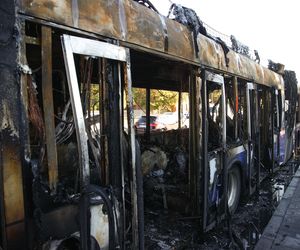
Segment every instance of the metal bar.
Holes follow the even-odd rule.
[[[146,132],[145,134],[146,140],[149,144],[150,138],[150,112],[151,114],[150,105],[151,92],[150,88],[147,88],[146,91]]]
[[[237,77],[233,77],[232,79],[233,83],[233,87],[234,101],[235,108],[234,111],[235,112],[234,119],[234,137],[236,141],[238,138],[238,115],[239,107],[238,90],[238,84]]]
[[[247,83],[246,88],[246,94],[247,112],[247,127],[248,139],[247,137],[248,143],[247,158],[248,158],[247,162],[248,168],[248,180],[249,178],[248,186],[248,190],[249,194],[251,194],[252,188],[251,189],[252,170],[252,156],[253,144],[252,140],[251,121],[251,115],[250,115],[252,110],[251,110],[250,91],[252,91],[253,88],[251,83]]]
[[[193,85],[194,87],[193,81],[195,78],[193,74],[189,74],[189,91],[190,95],[189,102],[189,122],[190,120],[189,129],[189,159],[190,157],[189,166],[189,181],[188,179],[189,184],[189,188],[190,200],[191,200],[193,205],[194,205],[194,210],[196,210],[196,194],[195,187],[195,168],[196,166],[194,158],[195,156],[194,151],[193,151],[195,147],[194,138],[195,138],[194,133],[194,128],[195,124],[194,119],[194,112],[192,112],[194,109],[194,104],[193,99],[194,101],[194,96]]]
[[[126,54],[124,48],[119,46],[95,40],[84,38],[72,36],[69,36],[73,53],[74,53],[99,57],[126,62]],[[99,50],[99,47],[101,47],[101,50]]]
[[[89,165],[88,144],[88,140],[82,106],[80,94],[77,77],[73,53],[72,48],[72,44],[69,36],[63,35],[62,38],[63,51],[66,70],[68,81],[69,90],[76,131],[77,142],[78,146],[80,177],[82,198],[81,214],[82,214],[80,227],[81,249],[89,249],[89,241],[90,237],[89,232],[89,224],[88,209],[85,191],[88,187],[90,183],[90,170]]]
[[[279,111],[280,113],[279,106],[279,95],[278,90],[275,90],[275,99],[276,105],[275,103],[276,115],[276,129],[275,133],[277,134],[277,149],[276,160],[279,166],[279,164],[280,158],[279,160],[280,154],[280,130],[281,132],[280,120]]]
[[[260,188],[260,181],[261,163],[261,146],[260,129],[260,120],[261,122],[260,115],[261,115],[259,111],[259,93],[258,88],[255,93],[256,103],[255,102],[256,116],[257,121],[256,136],[256,149],[257,155],[256,153],[257,163],[257,190],[261,189]]]
[[[178,101],[178,129],[182,128],[181,127],[181,110],[182,106],[181,108],[182,98],[182,79],[181,81],[179,94]]]
[[[129,139],[131,150],[131,156],[130,154],[132,169],[132,174],[131,193],[132,215],[132,249],[139,249],[139,236],[138,217],[137,194],[137,186],[136,163],[136,157],[135,138],[135,134],[133,118],[133,100],[132,85],[130,57],[130,53],[128,49],[126,49],[126,63],[125,78],[127,89],[127,105],[128,125],[128,129]]]
[[[104,172],[103,175],[104,176],[103,180],[105,180],[103,184],[107,185],[108,183],[109,185],[109,168],[110,164],[109,155],[108,150],[109,152],[108,145],[108,133],[107,129],[106,129],[109,123],[109,112],[106,111],[108,103],[109,98],[108,89],[108,82],[106,69],[108,64],[107,59],[103,58],[102,61],[102,94],[103,92],[102,101],[102,112],[103,116],[102,123],[102,131],[106,133],[105,134],[102,138],[103,138],[103,167]]]
[[[203,206],[202,214],[203,212],[202,230],[206,232],[207,223],[208,201],[208,151],[207,147],[208,139],[208,130],[207,109],[207,82],[206,77],[205,70],[203,70],[201,75],[202,79],[202,106],[203,104],[202,111],[202,124],[203,138],[202,143],[203,141],[202,155],[203,163],[202,161],[203,173]]]
[[[99,63],[99,79],[100,91],[99,95],[100,111],[100,138],[101,150],[100,154],[101,160],[101,172],[100,176],[101,176],[102,185],[106,185],[108,182],[108,159],[107,154],[108,156],[107,144],[108,146],[107,139],[107,133],[105,129],[107,122],[108,118],[107,116],[107,112],[105,112],[107,95],[106,90],[106,80],[105,75],[106,59],[104,58],[100,58],[98,59]]]
[[[124,155],[123,148],[123,140],[125,140],[123,132],[124,130],[124,121],[123,116],[124,118],[123,107],[123,98],[122,90],[123,88],[121,78],[122,80],[121,71],[121,64],[122,63],[118,62],[118,70],[119,90],[119,104],[120,124],[121,124],[120,129],[120,153],[121,159],[119,165],[120,163],[121,171],[121,189],[122,201],[122,217],[121,215],[122,221],[121,229],[122,231],[121,239],[120,241],[122,245],[121,248],[125,250],[125,239],[124,239],[126,232],[125,226],[126,224],[126,217],[125,188],[125,171],[123,161],[123,153]]]
[[[224,82],[223,82],[221,87],[222,89],[222,146],[224,150],[226,147],[226,131],[227,133],[226,128],[226,104],[225,87]]]
[[[298,94],[298,118],[297,123],[299,123],[300,121],[300,94]],[[283,100],[283,106],[281,107],[285,107],[285,102],[284,98],[282,98]],[[282,97],[284,93],[284,92],[282,89]],[[283,112],[283,116],[284,114],[286,112]],[[284,123],[284,118],[283,120],[283,125]],[[283,109],[284,111],[284,108]]]
[[[251,83],[247,83],[246,90],[246,95],[247,111],[247,128],[248,136],[248,140],[251,140],[252,137],[251,132],[251,117],[250,113],[251,115],[250,98],[250,90],[254,89],[252,88],[252,84]]]
[[[225,86],[224,81],[221,86],[222,92],[222,146],[222,150],[220,154],[221,162],[221,167],[223,170],[223,188],[224,192],[223,197],[223,204],[224,212],[226,213],[228,212],[227,207],[228,209],[228,197],[227,193],[228,179],[228,169],[226,163],[226,151],[227,147],[226,143],[227,143],[226,139],[227,135],[227,129],[226,116],[227,116],[226,112],[227,108]],[[217,207],[217,217],[220,212],[218,208],[222,208],[221,207]]]
[[[202,165],[201,159],[202,141],[202,124],[203,120],[201,116],[202,114],[202,107],[201,98],[202,80],[200,76],[201,72],[200,68],[198,68],[196,74],[195,96],[194,105],[195,103],[195,146],[195,157],[195,173],[196,197],[196,208],[197,214],[199,214],[201,207],[200,209],[201,193],[202,185],[201,181],[202,171],[201,167]]]
[[[209,81],[222,85],[220,84],[224,84],[224,77],[218,74],[216,74],[206,70],[205,73],[205,77],[207,81]]]
[[[274,125],[274,113],[275,97],[275,90],[273,89],[271,89],[271,108],[270,106],[271,114],[271,144],[272,148],[271,149],[271,153],[272,169],[272,173],[274,173],[275,165],[274,148],[274,130],[275,132]]]
[[[99,110],[100,114],[99,119],[99,129],[100,135],[99,142],[101,146],[100,147],[100,159],[101,169],[100,174],[101,184],[104,185],[106,181],[105,174],[105,165],[106,167],[105,160],[105,152],[104,133],[103,135],[104,129],[104,88],[103,69],[103,58],[99,58],[98,61],[98,71],[99,91]]]
[[[53,93],[52,78],[52,29],[48,27],[42,26],[42,48],[41,46],[42,54],[42,85],[43,105],[45,126],[47,155],[48,164],[49,186],[51,190],[55,192],[58,179],[57,152],[55,137],[54,111]]]
[[[77,141],[80,161],[79,161],[81,180],[81,189],[83,189],[90,184],[90,179],[89,158],[88,151],[88,147],[86,129],[81,100],[76,71],[72,48],[72,44],[69,36],[63,34],[62,41],[64,57],[67,75],[70,95],[75,124]]]

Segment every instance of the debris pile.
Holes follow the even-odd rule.
[[[143,152],[141,157],[142,159],[142,172],[144,176],[150,174],[151,171],[154,171],[161,170],[162,174],[165,169],[168,163],[168,159],[166,153],[159,148],[160,147],[153,146]],[[155,167],[158,170],[154,170]]]
[[[163,150],[159,147],[153,146],[145,150],[142,154],[142,170],[144,178],[144,187],[145,207],[154,210],[161,209],[170,210],[168,209],[184,212],[188,209],[187,202],[181,202],[187,198],[187,178],[188,160],[187,155],[182,149],[178,147],[172,150],[167,149]]]

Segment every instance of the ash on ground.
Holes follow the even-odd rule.
[[[200,235],[200,218],[194,217],[186,217],[182,210],[178,211],[171,211],[166,209],[161,203],[161,209],[151,209],[151,206],[146,206],[145,211],[145,249],[153,250],[168,249],[248,249],[254,249],[255,245],[259,239],[263,231],[273,214],[284,192],[291,180],[298,166],[295,161],[291,161],[275,173],[270,175],[261,182],[260,190],[251,196],[248,200],[242,199],[237,210],[230,220],[223,221],[212,230],[204,234]],[[182,203],[177,206],[185,206]]]

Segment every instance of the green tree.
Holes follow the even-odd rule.
[[[176,111],[176,106],[178,102],[178,92],[162,90],[151,90],[150,95],[150,103],[151,113],[153,112],[157,113],[168,112],[172,112]],[[140,88],[134,88],[133,90],[133,94],[135,109],[140,109],[144,111],[145,113],[146,109],[146,89]]]

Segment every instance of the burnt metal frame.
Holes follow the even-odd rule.
[[[272,94],[271,101],[271,110],[274,112],[271,112],[271,116],[272,116],[271,120],[272,126],[272,136],[271,140],[272,148],[271,150],[272,154],[271,159],[272,157],[272,172],[273,172],[279,167],[280,149],[280,133],[281,125],[280,127],[279,103],[278,105],[279,99],[279,94],[277,89],[273,88],[272,87],[271,96]],[[277,135],[276,142],[274,140],[275,135]],[[276,147],[276,156],[275,153],[275,145]],[[275,125],[275,120],[276,122],[277,128]],[[276,110],[276,115],[275,112],[275,108]]]
[[[232,81],[234,100],[234,110],[235,114],[234,119],[234,139],[237,140],[238,138],[238,104],[239,106],[238,99],[238,81],[236,76],[234,76],[232,77]]]
[[[190,169],[189,174],[189,191],[194,213],[194,214],[201,215],[202,188],[201,177],[202,169],[201,154],[202,146],[202,125],[203,125],[201,113],[202,104],[201,99],[202,99],[201,95],[202,81],[200,77],[201,75],[201,68],[190,69],[188,80],[189,84],[189,113],[190,117],[189,122],[189,149],[190,147],[189,155],[190,159],[189,166]]]
[[[279,92],[276,88],[275,90],[274,95],[275,100],[275,104],[274,107],[276,110],[276,115],[275,120],[276,118],[276,122],[277,128],[276,126],[275,132],[277,135],[277,142],[276,159],[278,167],[280,164],[280,139],[281,123],[280,118],[279,101]]]
[[[213,82],[219,85],[221,85],[222,97],[222,101],[221,99],[223,109],[222,116],[222,141],[223,147],[226,143],[226,102],[225,89],[224,80],[223,76],[207,71],[205,71],[205,80]]]
[[[257,120],[257,106],[253,106],[252,107],[250,97],[251,99],[250,91],[255,91],[257,90],[256,86],[252,83],[251,82],[247,82],[246,88],[246,92],[247,112],[247,124],[248,144],[247,160],[248,166],[247,165],[248,171],[248,181],[249,179],[248,187],[249,195],[250,195],[255,191],[252,187],[252,174],[253,176],[252,170],[253,170],[255,166],[254,159],[255,147],[257,142],[255,141],[256,133],[255,131],[252,131],[252,127],[253,127],[252,123],[255,123]],[[254,122],[251,113],[254,112],[256,120]],[[253,99],[253,105],[257,105],[257,100],[255,103]],[[252,94],[252,98],[258,98],[253,95]],[[251,108],[255,108],[252,111]]]
[[[77,140],[80,160],[81,184],[82,192],[90,183],[90,175],[87,137],[86,130],[85,121],[83,113],[75,65],[73,54],[80,54],[120,61],[126,64],[125,72],[126,76],[127,90],[128,123],[128,131],[130,140],[131,152],[131,162],[133,175],[131,191],[132,191],[132,207],[133,205],[132,217],[133,245],[134,249],[138,249],[139,244],[138,229],[138,214],[136,186],[137,186],[136,181],[135,136],[132,105],[133,104],[132,87],[130,64],[130,57],[129,50],[123,47],[85,38],[76,37],[64,34],[62,37],[62,41],[64,57],[67,75],[70,94],[73,113],[75,118],[75,123]]]
[[[202,231],[206,232],[213,228],[215,224],[215,221],[208,225],[207,215],[208,211],[208,166],[209,168],[208,161],[209,161],[207,143],[208,145],[208,131],[207,108],[207,81],[213,82],[221,86],[222,96],[222,141],[221,145],[222,149],[221,155],[222,163],[220,164],[225,164],[226,144],[226,98],[224,80],[223,76],[211,72],[204,69],[201,74],[202,80],[202,101],[203,105],[202,112],[203,125],[202,123],[203,138],[202,143],[203,143],[202,147],[203,159],[202,163],[203,169],[203,200],[202,209],[203,207],[202,214]],[[223,170],[224,190],[227,190],[227,168],[223,165]],[[227,205],[227,192],[224,192],[224,204]],[[226,205],[225,207],[225,213],[226,211]]]
[[[271,136],[270,140],[271,140],[270,144],[271,148],[271,161],[272,163],[271,170],[273,174],[275,171],[275,163],[274,146],[274,140],[275,128],[274,121],[275,117],[274,115],[275,97],[275,90],[273,87],[271,90],[271,108],[270,106],[271,114]]]

